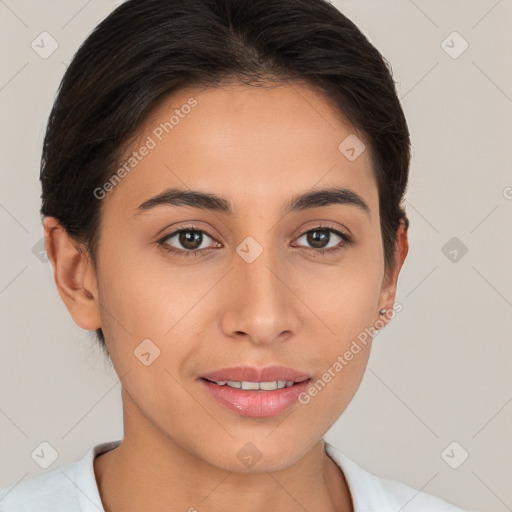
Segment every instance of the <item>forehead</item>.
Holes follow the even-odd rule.
[[[107,195],[108,202],[121,204],[133,212],[141,202],[169,187],[191,188],[214,192],[233,199],[234,204],[251,200],[255,205],[267,200],[283,201],[288,197],[312,188],[330,186],[345,186],[365,197],[368,204],[377,200],[376,182],[373,174],[370,150],[363,135],[357,132],[324,97],[305,86],[285,84],[268,88],[234,85],[208,89],[188,88],[164,98],[142,123],[118,167],[124,169],[123,176]]]

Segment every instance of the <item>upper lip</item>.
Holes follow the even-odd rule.
[[[224,368],[219,370],[202,375],[201,377],[212,381],[261,382],[284,381],[289,381],[300,382],[308,379],[311,376],[288,367],[275,365],[262,368],[257,368],[249,366]]]

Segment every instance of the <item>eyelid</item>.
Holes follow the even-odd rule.
[[[321,249],[317,249],[309,247],[300,246],[301,249],[307,249],[316,252],[333,252],[338,248],[342,248],[351,244],[354,242],[352,235],[346,232],[346,231],[334,226],[320,222],[321,223],[300,232],[302,233],[293,239],[295,240],[302,237],[308,233],[316,231],[325,231],[333,233],[342,239],[341,247],[339,244],[334,247]]]
[[[206,229],[193,224],[190,224],[174,229],[167,234],[160,237],[160,238],[155,242],[159,244],[164,245],[167,240],[177,235],[181,232],[193,231],[202,233],[206,235],[210,238],[215,242],[218,242],[216,237],[212,234]],[[198,252],[203,251],[208,249],[197,249],[194,251],[186,251],[182,248],[181,251],[188,252]],[[181,250],[175,247],[176,251],[180,251]]]
[[[319,229],[328,229],[342,234],[348,236],[346,237],[352,238],[352,233],[348,228],[344,226],[329,220],[317,219],[313,221],[309,221],[303,224],[299,229],[299,236],[305,233]]]

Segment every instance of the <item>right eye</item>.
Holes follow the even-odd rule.
[[[201,247],[205,240],[205,236],[213,240],[213,237],[203,230],[192,226],[178,229],[157,241],[158,246],[169,252],[185,257],[192,256],[198,256],[205,252],[209,251],[212,247]],[[181,245],[181,247],[177,247],[169,243],[169,241],[174,239],[177,244]]]

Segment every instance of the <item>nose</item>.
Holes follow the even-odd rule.
[[[265,345],[282,342],[291,338],[298,332],[300,324],[299,310],[301,302],[294,293],[290,270],[283,261],[280,265],[276,260],[274,252],[266,247],[257,259],[250,263],[241,258],[235,264],[235,268],[230,272],[226,288],[227,300],[223,303],[225,307],[221,314],[221,325],[225,335],[242,340],[246,339],[254,344]]]

